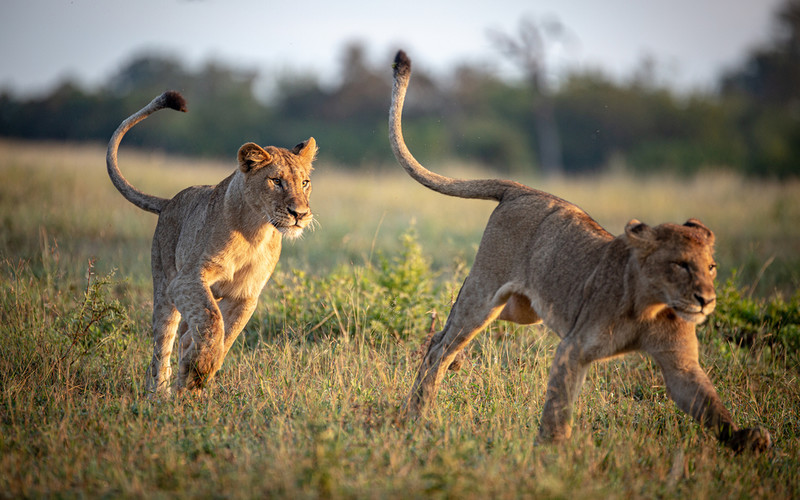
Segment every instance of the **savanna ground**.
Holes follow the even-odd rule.
[[[555,337],[542,328],[498,323],[471,345],[469,364],[447,377],[430,418],[405,425],[396,418],[419,361],[418,348],[434,321],[440,326],[468,269],[493,203],[446,198],[420,187],[399,170],[360,176],[319,163],[311,204],[321,224],[301,240],[285,244],[282,259],[248,327],[228,357],[217,379],[202,397],[148,401],[142,390],[151,348],[149,246],[156,217],[134,208],[115,191],[105,173],[103,147],[0,142],[0,497],[377,497],[552,497],[797,498],[800,494],[800,292],[800,182],[753,181],[718,172],[689,179],[631,179],[621,175],[559,180],[517,179],[576,202],[616,235],[632,217],[651,223],[700,218],[716,232],[720,270],[718,310],[698,332],[702,347],[701,361],[739,424],[765,426],[773,434],[775,448],[759,456],[731,454],[668,400],[659,374],[648,358],[635,354],[592,367],[577,406],[573,440],[560,447],[534,444]],[[186,185],[218,182],[235,163],[199,162],[122,149],[120,165],[130,182],[148,192],[170,196]],[[460,176],[481,175],[462,166]]]

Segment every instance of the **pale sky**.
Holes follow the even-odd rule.
[[[363,42],[373,63],[388,61],[397,48],[404,48],[417,66],[442,74],[460,62],[492,63],[498,72],[512,75],[511,65],[492,62],[503,61],[487,35],[489,29],[515,34],[521,18],[558,19],[570,32],[569,43],[554,45],[548,53],[551,67],[561,73],[567,68],[598,67],[615,77],[629,76],[645,57],[654,57],[662,81],[681,89],[708,89],[722,71],[742,61],[748,49],[769,40],[775,12],[783,0],[461,0],[457,1],[405,0],[393,6],[379,0],[299,0],[285,1],[254,0],[2,0],[0,7],[0,86],[16,93],[43,93],[68,75],[89,86],[101,83],[139,52],[154,48],[185,58],[189,66],[213,59],[258,70],[263,78],[286,69],[312,71],[325,80],[338,76],[343,45],[354,40]]]

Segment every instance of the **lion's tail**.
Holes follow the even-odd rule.
[[[430,171],[420,164],[409,151],[403,139],[401,121],[403,105],[411,74],[411,61],[402,49],[397,53],[393,66],[393,74],[394,78],[391,105],[389,119],[389,133],[391,145],[396,159],[412,178],[430,189],[446,195],[464,198],[486,199],[500,201],[510,191],[516,192],[529,189],[518,183],[510,181],[497,179],[471,180],[456,179],[443,176]]]
[[[113,184],[127,200],[143,210],[158,214],[169,200],[146,194],[133,187],[123,176],[118,166],[117,156],[119,145],[124,135],[135,125],[160,109],[167,108],[185,112],[187,108],[185,100],[177,91],[168,91],[155,98],[146,106],[123,121],[119,126],[110,139],[107,151],[107,170]]]

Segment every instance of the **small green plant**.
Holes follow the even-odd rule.
[[[430,304],[437,302],[436,296],[440,290],[430,265],[430,260],[423,255],[422,248],[418,241],[415,228],[413,226],[400,236],[403,250],[398,254],[389,258],[379,253],[379,271],[374,276],[373,292],[381,302],[373,318],[371,326],[372,331],[384,331],[399,339],[405,340],[423,330]]]
[[[328,337],[351,337],[358,332],[366,332],[374,340],[389,338],[403,341],[409,338],[421,338],[428,329],[431,307],[440,304],[443,308],[450,299],[446,296],[447,284],[439,281],[417,240],[417,234],[413,226],[400,236],[402,248],[399,253],[391,255],[378,254],[379,265],[344,266],[323,277],[313,276],[300,270],[277,274],[264,301],[265,305],[255,315],[256,321],[251,322],[248,335],[251,339],[257,330],[262,335],[271,336],[280,331],[311,338]]]
[[[73,361],[77,357],[95,354],[105,358],[126,348],[130,338],[123,333],[128,330],[132,323],[125,309],[118,300],[110,297],[107,290],[115,284],[113,270],[102,276],[96,276],[94,272],[94,260],[90,260],[88,264],[85,288],[82,295],[77,301],[76,307],[68,311],[61,319],[62,323],[61,332],[69,342],[63,351],[61,358],[72,357]]]
[[[787,300],[779,296],[768,299],[751,297],[735,285],[735,276],[719,288],[717,308],[713,317],[713,329],[726,339],[743,347],[754,349],[758,346],[767,346],[777,355],[784,357],[789,364],[800,371],[800,289]]]
[[[87,270],[85,286],[78,297],[71,302],[60,287],[63,276],[56,267],[39,277],[33,277],[29,262],[21,262],[12,266],[7,261],[1,277],[3,297],[2,321],[8,333],[0,349],[3,360],[0,364],[7,387],[15,393],[33,387],[36,393],[44,397],[60,387],[82,387],[98,384],[108,378],[103,375],[129,364],[125,362],[129,346],[134,337],[126,333],[132,325],[127,308],[110,296],[110,288],[116,284],[113,272],[100,276],[94,275],[94,263],[90,260]]]

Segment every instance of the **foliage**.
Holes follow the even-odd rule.
[[[90,386],[102,387],[111,381],[106,378],[109,373],[115,372],[121,356],[128,352],[132,339],[127,333],[132,325],[126,308],[109,294],[114,286],[113,273],[98,277],[93,274],[93,264],[89,262],[85,290],[72,301],[66,300],[60,287],[65,276],[54,266],[39,279],[33,278],[30,266],[25,262],[12,263],[6,260],[0,276],[0,288],[3,298],[0,320],[5,325],[3,338],[7,340],[0,345],[4,383],[7,397],[20,396],[19,391],[31,391],[37,397],[48,397],[60,387],[75,388]]]
[[[90,260],[87,272],[87,283],[82,299],[76,307],[66,316],[59,319],[59,328],[71,343],[61,357],[68,357],[72,350],[78,348],[77,356],[95,355],[107,358],[110,351],[116,352],[125,349],[129,339],[119,333],[126,331],[131,325],[127,313],[118,300],[108,297],[108,289],[114,285],[113,272],[99,277],[95,276],[93,271],[94,263]]]
[[[470,343],[470,362],[444,379],[436,408],[427,419],[406,423],[398,414],[419,364],[419,346],[431,327],[430,310],[444,318],[460,285],[492,204],[446,198],[418,186],[399,170],[372,177],[321,167],[315,175],[314,209],[322,226],[299,241],[285,243],[278,272],[268,285],[245,334],[234,344],[214,384],[201,396],[147,400],[143,382],[152,351],[150,323],[152,293],[148,255],[155,219],[122,200],[104,173],[103,147],[0,142],[0,299],[0,497],[373,498],[564,498],[581,494],[605,498],[795,498],[800,490],[800,386],[796,366],[778,343],[732,341],[735,316],[757,329],[765,321],[796,324],[796,300],[771,297],[774,283],[752,299],[774,266],[783,289],[797,290],[799,264],[795,257],[800,185],[719,175],[687,179],[610,176],[540,181],[537,186],[580,203],[607,226],[620,230],[633,214],[652,221],[675,220],[686,210],[714,220],[721,270],[730,269],[742,253],[758,264],[775,254],[775,265],[764,272],[739,278],[751,286],[720,289],[719,310],[700,332],[701,361],[739,425],[763,425],[772,433],[776,447],[761,456],[733,455],[669,401],[657,365],[642,355],[630,355],[591,367],[577,404],[573,440],[560,447],[534,443],[556,339],[543,328],[497,323]],[[130,152],[125,156],[136,185],[167,195],[193,183],[215,182],[229,174],[233,165]]]
[[[777,13],[773,40],[764,46],[753,50],[742,67],[729,72],[721,78],[722,94],[731,101],[740,100],[739,128],[747,145],[746,171],[781,177],[796,175],[800,156],[800,117],[797,110],[800,105],[800,0],[786,0]]]
[[[413,226],[400,237],[401,249],[399,254],[387,256],[382,253],[378,255],[379,265],[359,265],[343,266],[322,277],[298,270],[276,275],[266,293],[270,307],[256,315],[247,332],[251,339],[263,337],[295,337],[301,333],[310,339],[326,336],[352,338],[360,332],[373,341],[380,342],[393,339],[401,341],[418,336],[431,326],[432,307],[447,308],[446,290],[452,289],[453,283],[439,283],[417,240]]]
[[[281,287],[279,297],[327,297],[328,310],[309,305],[316,315],[336,311],[336,322],[304,316],[300,307],[292,311],[292,335],[252,335],[270,315],[270,301],[263,301],[244,341],[231,351],[217,379],[202,396],[146,400],[141,384],[149,355],[148,324],[133,324],[134,335],[124,335],[121,329],[137,306],[126,297],[114,298],[112,276],[89,278],[78,301],[60,299],[62,291],[77,287],[51,262],[51,275],[35,275],[27,265],[6,263],[0,274],[3,318],[0,360],[0,489],[9,497],[73,496],[112,497],[168,496],[249,498],[258,497],[515,497],[562,498],[578,491],[606,498],[655,497],[664,498],[793,497],[799,487],[800,430],[794,417],[800,409],[796,376],[765,353],[765,345],[751,345],[746,364],[703,339],[704,363],[713,367],[712,379],[740,422],[766,425],[776,440],[776,448],[760,456],[734,456],[667,400],[655,364],[637,355],[592,367],[578,403],[573,440],[557,447],[533,444],[554,344],[553,337],[506,325],[474,340],[469,366],[445,378],[437,409],[424,421],[403,425],[398,412],[418,362],[417,351],[422,331],[397,339],[400,328],[414,323],[432,300],[424,254],[411,231],[402,237],[404,250],[379,258],[379,265],[343,276],[304,276]],[[374,314],[362,300],[380,300],[380,295],[397,286],[395,318]],[[769,302],[754,312],[766,316]]]
[[[788,299],[778,296],[768,300],[761,298],[754,298],[735,286],[735,279],[731,278],[718,291],[718,305],[713,318],[715,331],[721,333],[723,337],[736,344],[749,348],[756,346],[769,346],[775,356],[785,359],[787,363],[800,372],[800,289]]]

